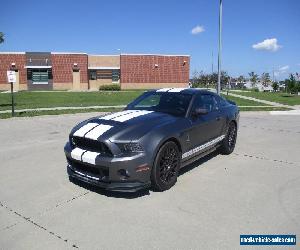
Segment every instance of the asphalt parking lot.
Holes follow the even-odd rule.
[[[161,193],[151,191],[130,195],[107,193],[97,189],[79,186],[69,182],[66,173],[66,163],[63,151],[64,144],[68,137],[69,130],[79,121],[93,114],[86,114],[51,116],[0,120],[0,249],[7,249],[195,249],[250,249],[239,245],[239,234],[295,234],[300,238],[300,116],[272,116],[267,113],[243,112],[241,116],[236,150],[232,155],[226,156],[213,154],[183,170],[175,187],[168,191]],[[289,249],[283,246],[279,249]]]

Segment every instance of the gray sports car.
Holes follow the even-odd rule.
[[[67,169],[70,179],[75,179],[114,191],[123,191],[132,192],[142,189],[151,187],[156,190],[161,191],[167,190],[176,183],[178,173],[180,168],[187,165],[217,149],[224,154],[230,154],[234,150],[237,134],[239,115],[239,110],[235,103],[226,100],[214,93],[205,90],[174,88],[166,88],[162,89],[147,91],[127,106],[123,111],[89,119],[80,123],[72,129],[64,149],[68,163]]]

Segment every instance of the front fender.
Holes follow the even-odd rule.
[[[183,150],[184,131],[189,128],[190,125],[188,120],[183,118],[182,120],[177,122],[173,124],[169,124],[165,126],[160,127],[152,131],[143,137],[140,142],[141,142],[145,149],[146,153],[148,157],[148,164],[152,166],[153,166],[154,161],[157,154],[160,148],[165,142],[169,140],[173,140],[177,141],[179,145],[181,150]]]

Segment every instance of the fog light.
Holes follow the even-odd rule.
[[[123,169],[119,169],[118,172],[119,176],[120,175],[122,179],[126,179],[130,177],[128,170]]]

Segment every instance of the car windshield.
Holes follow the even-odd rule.
[[[190,103],[192,95],[188,94],[179,93],[171,92],[147,92],[138,98],[133,102],[127,106],[127,109],[146,110],[166,113],[171,114],[177,116],[183,116],[185,115]]]

